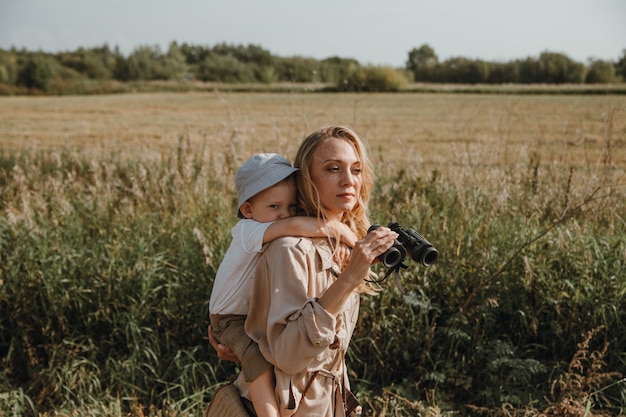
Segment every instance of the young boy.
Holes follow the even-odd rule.
[[[237,172],[235,181],[239,199],[237,216],[241,219],[232,229],[232,241],[217,272],[210,299],[210,319],[213,335],[219,342],[229,347],[241,361],[243,377],[250,382],[250,396],[258,417],[279,416],[274,390],[274,377],[272,365],[264,359],[257,346],[245,333],[244,325],[250,303],[253,273],[264,244],[283,236],[300,236],[313,237],[336,236],[349,247],[353,247],[356,241],[354,233],[345,225],[339,222],[324,223],[313,217],[295,216],[297,207],[297,193],[295,177],[296,169],[281,155],[264,153],[255,155],[243,164]]]

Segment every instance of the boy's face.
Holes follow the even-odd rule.
[[[241,212],[245,218],[254,220],[260,222],[270,222],[296,215],[297,204],[296,187],[295,180],[291,178],[287,181],[285,181],[266,189],[255,195],[243,204],[240,209]]]

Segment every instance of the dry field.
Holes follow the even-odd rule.
[[[626,97],[619,96],[400,94],[246,93],[214,93],[167,93],[58,97],[0,97],[0,145],[5,148],[47,149],[65,146],[98,152],[116,150],[130,156],[137,153],[143,157],[162,154],[175,148],[182,137],[192,145],[201,144],[216,152],[229,148],[246,156],[256,151],[276,151],[292,157],[301,137],[322,125],[338,123],[350,125],[368,141],[376,164],[394,162],[429,171],[471,165],[507,165],[529,160],[531,154],[539,157],[542,164],[592,167],[609,156],[611,164],[623,170],[626,166]]]

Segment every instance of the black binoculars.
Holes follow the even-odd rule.
[[[416,231],[412,229],[403,229],[400,224],[393,222],[388,225],[388,228],[395,232],[399,235],[392,247],[377,258],[387,267],[393,268],[401,264],[408,253],[415,262],[420,263],[426,267],[433,265],[438,260],[438,251],[432,244]],[[381,226],[376,223],[369,228],[369,232]]]

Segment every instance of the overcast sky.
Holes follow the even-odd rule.
[[[159,45],[164,52],[171,41],[211,47],[218,43],[258,45],[276,55],[285,57],[297,55],[321,59],[333,56],[356,59],[363,64],[403,66],[410,50],[425,44],[430,45],[441,60],[453,57],[475,58],[490,61],[506,61],[538,55],[544,51],[563,53],[583,64],[590,58],[614,61],[621,57],[626,46],[626,0],[318,0],[305,2],[296,0],[0,0],[0,48],[7,49],[14,47],[51,52],[72,51],[79,47],[116,46],[126,55],[140,45]]]

